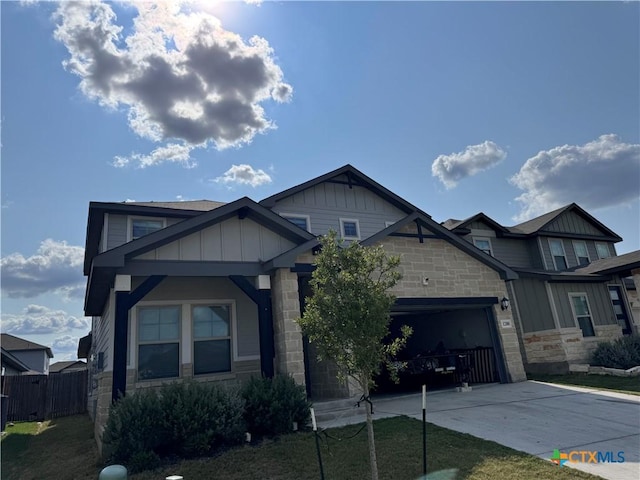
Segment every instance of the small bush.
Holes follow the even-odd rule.
[[[594,365],[622,369],[628,369],[640,365],[640,335],[622,336],[612,342],[600,343],[593,354],[591,363]]]
[[[245,410],[244,417],[248,431],[257,436],[271,436],[291,432],[293,428],[293,422],[297,422],[301,428],[308,423],[310,416],[310,404],[307,400],[305,388],[299,385],[289,376],[276,376],[272,379],[255,377],[245,384],[242,390],[242,395],[245,401]]]
[[[243,414],[244,402],[238,391],[224,388],[215,384],[203,384],[188,381],[168,384],[156,389],[145,389],[120,399],[111,409],[103,437],[105,458],[108,462],[123,463],[133,472],[157,467],[161,459],[173,456],[188,457],[208,455],[235,444],[242,442],[245,429]]]

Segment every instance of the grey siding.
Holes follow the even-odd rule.
[[[359,223],[361,239],[367,238],[385,228],[385,222],[395,222],[406,216],[406,214],[369,190],[359,186],[354,186],[325,182],[293,195],[278,202],[272,210],[277,213],[310,215],[311,232],[317,235],[325,234],[331,229],[340,231],[339,218],[357,219]],[[346,175],[343,180],[347,180]]]
[[[491,239],[494,257],[507,265],[511,267],[532,268],[534,264],[531,259],[528,247],[526,241],[514,239],[502,238]]]
[[[550,306],[544,282],[533,279],[526,278],[522,278],[513,282],[518,304],[518,308],[521,316],[522,328],[525,333],[555,329],[552,312]]]
[[[602,237],[603,233],[593,225],[574,212],[570,211],[562,214],[543,229],[547,231],[566,233],[571,233],[589,235],[598,235]]]
[[[126,215],[120,215],[110,214],[108,219],[107,242],[107,250],[115,248],[127,242],[127,233],[128,223]]]
[[[110,337],[110,306],[107,305],[101,317],[94,317],[95,322],[94,329],[95,327],[94,334],[93,343],[95,346],[95,354],[103,353],[103,364],[105,368],[110,360],[110,351],[113,341]]]
[[[242,291],[229,280],[225,278],[197,277],[168,277],[146,296],[143,301],[175,301],[179,303],[187,303],[187,301],[210,300],[235,300],[236,310],[237,352],[239,356],[252,356],[260,354],[259,343],[257,306]],[[132,288],[136,287],[145,279],[135,276],[132,280]]]
[[[153,260],[218,261],[266,261],[295,247],[294,243],[282,237],[265,227],[247,218],[241,220],[235,217],[209,227],[136,257],[136,259]]]
[[[10,351],[13,355],[27,365],[30,369],[44,374],[48,374],[49,358],[44,350],[24,350],[22,351]]]
[[[594,284],[590,283],[574,284],[559,283],[555,284],[551,284],[555,303],[559,318],[561,328],[571,328],[577,326],[570,304],[569,293],[586,293],[591,311],[592,320],[594,325],[613,325],[617,324],[613,311],[607,287],[605,284]]]
[[[531,239],[524,240],[531,262],[532,268],[537,269],[544,269],[545,267],[543,260],[542,253],[539,247],[538,240],[535,238]]]

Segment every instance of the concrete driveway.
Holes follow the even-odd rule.
[[[562,468],[572,467],[612,480],[639,480],[640,472],[640,396],[606,392],[585,388],[555,385],[531,381],[511,384],[474,386],[472,392],[436,391],[427,394],[427,422],[485,439],[550,460],[554,449],[567,454],[573,451],[600,451],[602,456],[612,451],[612,460],[619,460],[618,452],[623,452],[624,462],[590,463],[585,453],[585,462],[567,462]],[[394,397],[381,397],[374,400],[375,418],[404,414],[421,420],[421,394]],[[324,428],[363,420],[361,416],[349,418],[344,417],[323,424]],[[580,454],[574,454],[571,459],[580,460]]]

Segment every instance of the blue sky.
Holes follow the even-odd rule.
[[[86,2],[80,4],[30,1],[1,3],[2,248],[2,330],[54,347],[55,360],[74,358],[78,338],[90,330],[82,311],[83,279],[81,269],[89,201],[209,199],[228,202],[245,195],[258,200],[349,163],[439,220],[468,217],[481,211],[504,225],[512,225],[571,202],[576,202],[625,239],[617,246],[618,254],[640,249],[640,4],[636,2],[479,3],[383,2],[185,2],[168,5]]]

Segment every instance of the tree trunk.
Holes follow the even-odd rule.
[[[372,404],[369,402],[365,402],[366,412],[367,431],[368,439],[371,474],[372,480],[378,480],[377,458],[376,455],[374,433],[372,415]],[[365,399],[369,399],[369,388],[367,384],[363,385]]]

